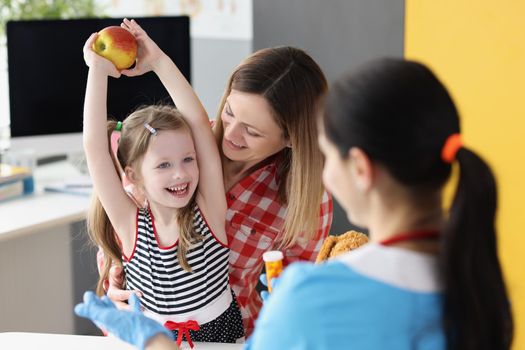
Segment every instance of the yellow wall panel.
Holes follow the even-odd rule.
[[[498,2],[486,0],[471,1],[461,0],[406,0],[405,35],[405,57],[427,63],[445,83],[451,92],[460,111],[465,145],[480,153],[491,165],[497,176],[499,193],[498,231],[499,235],[499,251],[514,309],[515,325],[515,339],[513,349],[525,349],[525,0],[503,0]]]

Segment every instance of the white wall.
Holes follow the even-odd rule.
[[[277,45],[290,45],[299,47],[307,51],[320,65],[329,81],[333,81],[347,71],[370,59],[383,56],[391,56],[402,57],[404,44],[404,0],[285,0],[265,0],[254,2],[254,50]],[[348,221],[343,210],[334,199],[334,218],[331,234],[340,234],[353,227]]]
[[[139,17],[161,15],[175,15],[186,14],[190,15],[192,83],[211,119],[215,117],[218,104],[222,95],[226,82],[231,72],[240,61],[252,52],[253,24],[252,0],[212,0],[180,1],[122,0],[118,1],[102,0],[95,0],[98,4],[103,6],[106,15],[117,18],[128,17]],[[41,156],[66,149],[72,149],[77,151],[81,149],[81,137],[70,139],[59,137],[19,140],[11,143],[11,149],[15,152],[21,149],[27,149],[35,140],[35,147],[42,151],[47,150]],[[6,46],[0,45],[0,150],[2,146],[2,131],[7,130],[1,126],[9,124],[9,108]],[[68,143],[68,147],[64,147],[64,142]]]
[[[2,127],[9,124],[9,110],[8,87],[7,64],[7,52],[5,44],[5,38],[0,38],[0,151],[3,147],[2,146],[3,137],[2,132]]]

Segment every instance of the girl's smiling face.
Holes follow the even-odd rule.
[[[191,133],[187,130],[183,129],[177,130],[159,130],[156,136],[152,136],[147,150],[143,158],[140,168],[140,183],[150,203],[157,203],[166,207],[179,208],[185,207],[188,203],[197,187],[199,179],[199,172],[195,149]]]

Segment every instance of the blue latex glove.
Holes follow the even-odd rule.
[[[261,283],[266,287],[268,287],[267,279],[267,275],[264,273],[262,274],[261,274],[259,278]],[[261,291],[260,296],[264,303],[268,298],[269,298],[270,294],[268,291]],[[272,290],[276,290],[275,289],[279,283],[279,278],[272,278],[271,281],[272,286]]]
[[[84,293],[84,302],[76,305],[74,310],[77,315],[91,320],[100,327],[105,329],[110,333],[142,350],[150,338],[161,333],[173,339],[172,333],[156,321],[145,316],[141,311],[140,302],[137,296],[133,293],[128,300],[133,311],[119,310],[107,296],[100,298],[90,291]]]

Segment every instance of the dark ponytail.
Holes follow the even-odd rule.
[[[461,148],[456,157],[460,167],[460,174],[458,188],[449,215],[448,222],[443,233],[441,255],[443,271],[442,277],[445,285],[444,306],[444,325],[449,349],[473,350],[485,349],[489,350],[510,349],[513,331],[513,321],[504,281],[497,254],[497,239],[495,227],[495,218],[497,206],[497,195],[495,179],[486,163],[470,150]]]
[[[344,77],[335,83],[327,96],[323,123],[326,136],[337,148],[342,158],[346,158],[351,147],[359,147],[376,163],[382,165],[412,196],[412,200],[427,201],[439,194],[450,175],[452,166],[441,158],[442,148],[451,135],[460,134],[459,116],[454,103],[447,90],[430,69],[420,63],[397,59],[382,59],[370,63],[348,76]],[[461,174],[457,191],[442,237],[442,247],[440,251],[441,269],[440,274],[445,284],[443,316],[443,324],[449,350],[506,350],[510,348],[513,334],[513,320],[501,268],[498,260],[495,221],[497,197],[495,180],[489,168],[476,154],[462,147],[456,155]]]

